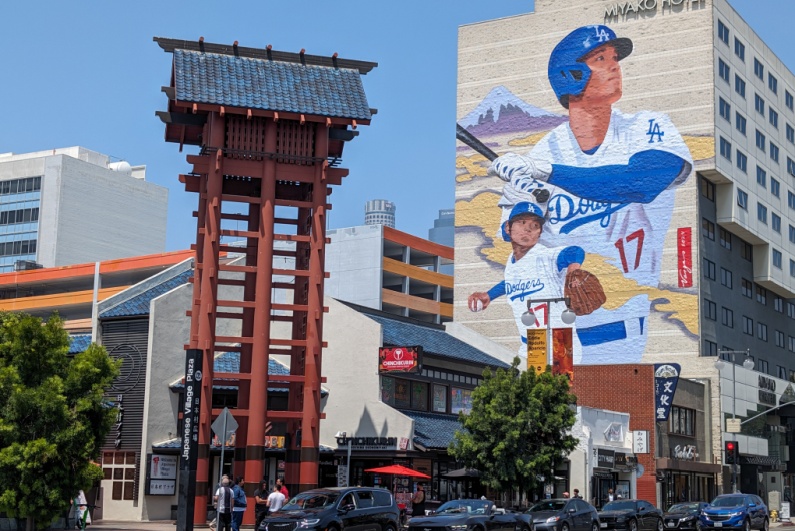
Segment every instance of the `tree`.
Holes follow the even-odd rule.
[[[86,490],[102,478],[102,469],[92,461],[98,458],[101,445],[115,419],[115,410],[104,398],[104,393],[118,373],[118,363],[111,360],[104,348],[93,344],[85,351],[72,357],[67,354],[70,342],[61,320],[56,314],[44,322],[40,318],[18,313],[2,313],[0,317],[0,511],[14,517],[27,519],[27,530],[32,531],[34,526],[45,527],[64,513],[70,501],[81,489]]]
[[[467,466],[480,470],[482,484],[501,491],[518,489],[520,493],[531,492],[537,487],[541,476],[549,478],[550,474],[576,446],[578,440],[569,434],[577,416],[572,406],[577,400],[569,391],[567,376],[553,374],[548,366],[544,373],[537,374],[534,370],[518,371],[520,359],[516,356],[510,369],[484,370],[484,381],[473,391],[471,413],[459,415],[463,428],[455,433],[449,452]]]

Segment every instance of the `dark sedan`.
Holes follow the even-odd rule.
[[[666,529],[696,529],[698,526],[698,520],[703,508],[709,505],[707,502],[686,502],[673,505],[663,514],[664,525]]]
[[[489,500],[471,499],[459,499],[444,503],[434,512],[428,516],[411,517],[408,524],[408,531],[514,531],[519,525],[515,514],[505,512],[501,510],[496,510],[493,502]]]
[[[648,502],[641,500],[616,500],[606,504],[599,513],[600,529],[625,529],[629,531],[663,531],[663,513]]]
[[[531,519],[532,531],[599,531],[599,521],[596,509],[588,503],[581,499],[550,499],[538,503],[525,512]]]

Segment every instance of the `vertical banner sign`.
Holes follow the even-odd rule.
[[[527,329],[527,349],[528,369],[533,368],[538,373],[543,372],[547,364],[546,329],[536,329]]]
[[[668,420],[672,402],[676,389],[681,368],[679,364],[673,363],[671,364],[655,364],[655,419],[659,422]]]
[[[693,286],[692,262],[691,227],[677,228],[677,245],[678,267],[678,284],[680,288]]]
[[[566,375],[573,382],[573,337],[571,328],[552,329],[553,370],[553,373]]]
[[[184,403],[182,411],[183,415],[183,428],[181,434],[179,487],[177,525],[177,531],[193,531],[193,526],[197,461],[198,455],[198,426],[200,414],[200,395],[201,387],[203,354],[201,349],[187,349],[186,354],[185,387]]]

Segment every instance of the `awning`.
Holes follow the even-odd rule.
[[[669,470],[686,471],[699,473],[712,474],[720,473],[722,469],[722,465],[710,463],[679,459],[663,458],[656,458],[656,470]]]
[[[771,470],[784,471],[786,467],[779,458],[771,456],[759,456],[755,455],[751,456],[747,455],[740,455],[740,465],[752,465],[766,467],[770,468]]]

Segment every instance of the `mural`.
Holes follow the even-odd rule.
[[[456,273],[456,296],[475,316],[455,315],[484,325],[474,328],[498,340],[503,334],[485,323],[505,321],[504,315],[488,317],[499,304],[509,304],[518,332],[516,341],[502,341],[516,346],[521,357],[527,357],[527,329],[552,327],[571,330],[574,364],[636,363],[642,361],[653,326],[673,330],[697,346],[697,288],[694,284],[692,257],[694,217],[674,218],[677,189],[687,184],[694,189],[694,161],[689,146],[707,142],[707,156],[714,156],[714,142],[707,138],[685,140],[667,114],[654,110],[622,111],[619,106],[625,88],[621,62],[635,52],[633,41],[603,24],[578,27],[560,40],[546,56],[548,81],[559,105],[555,112],[526,103],[504,86],[494,87],[475,109],[459,120],[459,136],[469,147],[459,144],[456,259],[459,264],[459,233],[480,241],[475,261],[488,263],[488,269],[478,269],[493,282],[486,290],[461,288],[483,282],[473,274],[468,284]],[[563,297],[567,272],[582,268],[599,278],[607,296],[603,305],[567,325],[560,318],[564,302],[536,303],[531,301]],[[471,185],[476,178],[485,180],[480,189]],[[529,322],[525,314],[530,307],[536,322]]]

